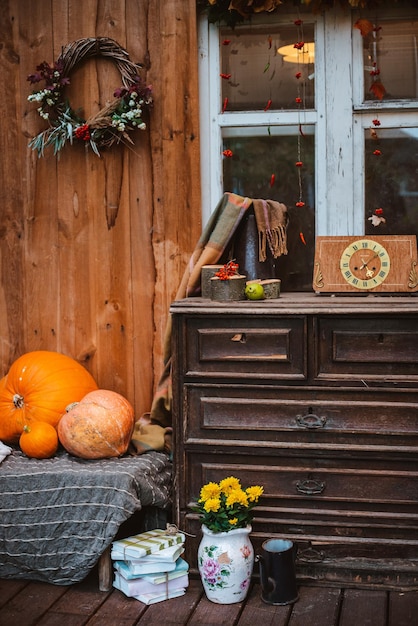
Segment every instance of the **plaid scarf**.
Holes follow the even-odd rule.
[[[249,208],[253,205],[259,236],[259,256],[260,262],[266,260],[266,250],[268,245],[274,258],[287,253],[286,232],[288,221],[286,205],[274,201],[258,199],[254,200],[231,193],[225,193],[214,210],[195,247],[184,273],[175,298],[177,300],[200,294],[200,278],[202,265],[216,265],[228,249],[239,224]],[[164,370],[157,387],[153,400],[150,415],[150,422],[160,426],[163,430],[172,425],[171,413],[172,397],[171,374],[171,317],[169,317],[166,329],[164,351]],[[140,454],[141,438],[139,423],[132,441]],[[160,438],[164,441],[163,431]]]

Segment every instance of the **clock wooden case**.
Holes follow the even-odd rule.
[[[342,292],[354,292],[363,293],[373,291],[395,293],[400,292],[405,293],[418,291],[417,250],[416,235],[376,236],[363,235],[365,236],[319,236],[316,239],[313,282],[313,288],[315,292],[337,293]]]

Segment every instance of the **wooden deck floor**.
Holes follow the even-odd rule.
[[[137,624],[153,626],[167,625],[196,626],[397,626],[412,626],[418,623],[418,591],[401,593],[381,590],[343,589],[320,586],[302,586],[299,591],[299,599],[293,606],[281,607],[268,606],[261,601],[259,584],[254,584],[245,603],[229,605],[219,605],[209,602],[204,595],[200,581],[192,579],[185,595],[181,597],[150,606],[146,606],[116,590],[105,592],[98,591],[97,576],[90,576],[84,582],[70,586],[58,586],[32,581],[0,580],[0,624],[6,626],[133,626]]]

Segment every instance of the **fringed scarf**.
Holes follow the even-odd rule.
[[[267,257],[267,244],[274,259],[288,253],[287,246],[287,226],[289,221],[287,207],[282,203],[270,200],[258,199],[253,199],[253,205],[257,225],[259,240],[259,261],[264,262]]]

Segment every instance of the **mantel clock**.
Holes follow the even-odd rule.
[[[376,236],[318,236],[316,239],[313,284],[314,291],[322,293],[356,292],[360,293],[371,292],[410,293],[418,291],[417,250],[416,235]]]

